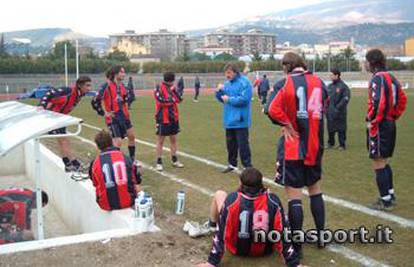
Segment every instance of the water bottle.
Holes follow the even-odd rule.
[[[149,205],[149,216],[153,216],[154,214],[154,210],[153,201],[152,197],[148,194],[146,192],[145,198],[147,201]]]
[[[148,217],[148,213],[149,207],[148,203],[146,199],[143,199],[139,204],[139,214],[138,218],[145,219]]]
[[[138,195],[135,199],[134,204],[134,217],[137,218],[139,217],[139,205],[141,200],[138,197]]]
[[[184,214],[185,200],[185,192],[181,190],[177,192],[176,208],[175,212],[177,215],[181,215]]]

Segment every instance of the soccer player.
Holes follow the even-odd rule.
[[[31,211],[36,208],[36,193],[28,189],[20,188],[12,188],[8,189],[0,189],[0,244],[19,242],[33,239],[33,235],[31,231]],[[48,202],[48,195],[42,190],[42,207],[46,206]]]
[[[373,168],[376,174],[376,180],[380,195],[378,201],[372,204],[371,208],[379,210],[384,210],[388,211],[392,210],[396,200],[393,184],[393,174],[392,169],[388,161],[393,155],[396,139],[396,122],[404,112],[406,108],[407,98],[399,82],[391,73],[386,70],[386,58],[382,51],[377,49],[372,49],[366,55],[366,69],[373,74],[369,87],[368,96],[368,110],[366,119],[368,128],[367,135],[367,144],[369,152],[369,156],[373,161]]]
[[[123,83],[125,76],[125,68],[119,65],[115,65],[106,74],[107,78],[107,82],[102,86],[97,95],[92,101],[92,108],[98,112],[98,114],[105,117],[105,121],[112,135],[114,145],[119,148],[122,146],[122,141],[126,136],[128,140],[128,149],[130,158],[134,161],[135,159],[135,152],[136,148],[135,143],[135,136],[133,126],[130,119],[130,115],[127,106],[129,99],[129,95]],[[104,106],[102,108],[102,100]]]
[[[259,170],[252,168],[247,168],[240,174],[240,188],[235,192],[228,194],[223,191],[216,191],[210,208],[209,227],[214,231],[218,230],[215,235],[213,241],[213,247],[208,258],[208,262],[203,264],[199,264],[198,267],[207,267],[218,266],[226,250],[235,255],[256,257],[269,254],[277,250],[287,266],[301,266],[299,263],[299,255],[293,248],[291,244],[282,240],[277,243],[272,243],[268,240],[265,242],[254,242],[253,236],[255,231],[265,231],[266,233],[275,230],[281,233],[288,227],[281,202],[275,194],[269,192],[263,185],[263,176]]]
[[[319,182],[322,172],[323,136],[324,127],[323,112],[326,104],[327,94],[326,87],[320,78],[306,70],[305,62],[300,56],[294,53],[286,53],[282,60],[283,69],[287,75],[283,82],[277,84],[284,84],[269,104],[268,115],[272,122],[282,126],[282,135],[279,141],[278,147],[275,182],[284,185],[289,201],[288,217],[292,230],[301,230],[303,223],[302,192],[302,188],[306,186],[309,193],[311,210],[317,231],[324,230],[325,216],[324,202]],[[301,253],[301,244],[294,244],[296,250]],[[318,246],[324,246],[319,241]]]
[[[136,165],[132,161],[132,160],[122,153],[118,147],[113,146],[111,135],[105,131],[100,131],[95,137],[95,142],[100,152],[94,161],[90,165],[89,175],[96,190],[96,200],[101,209],[108,211],[127,208],[133,206],[137,194],[140,190],[141,176]]]
[[[270,89],[270,86],[269,81],[267,77],[267,75],[263,75],[263,77],[258,87],[258,94],[259,98],[261,101],[262,106],[266,105],[268,93]]]
[[[183,98],[174,85],[175,78],[175,74],[171,72],[164,73],[163,81],[159,86],[158,84],[154,91],[154,95],[156,107],[156,115],[155,113],[157,142],[156,149],[157,156],[156,169],[158,171],[163,171],[163,164],[162,159],[163,145],[165,137],[169,136],[170,140],[171,158],[172,166],[178,168],[182,168],[185,166],[178,160],[177,153],[177,135],[180,131],[179,122],[179,117],[178,104],[182,102]]]
[[[52,88],[46,92],[44,96],[40,99],[39,107],[52,111],[64,114],[70,114],[84,95],[91,90],[92,84],[90,77],[86,76],[78,78],[75,85],[71,87]],[[65,168],[65,172],[82,172],[82,167],[80,162],[72,155],[70,141],[68,137],[61,137],[57,139]],[[50,134],[66,134],[66,128],[59,128],[48,133]]]
[[[339,150],[346,150],[346,141],[347,119],[347,106],[349,102],[351,97],[351,93],[349,88],[341,78],[341,72],[334,68],[331,72],[331,79],[332,83],[328,87],[329,103],[326,116],[327,116],[327,125],[329,136],[328,144],[327,148],[334,148],[335,144],[335,136],[338,132],[339,146]]]
[[[224,69],[224,73],[227,80],[224,85],[219,85],[218,91],[216,91],[216,99],[223,104],[223,126],[226,132],[226,140],[228,156],[228,167],[221,172],[228,173],[237,169],[237,164],[238,152],[240,155],[241,161],[244,168],[251,167],[251,152],[249,142],[249,129],[251,125],[251,112],[252,90],[252,85],[246,76],[240,73],[238,66],[229,62]]]

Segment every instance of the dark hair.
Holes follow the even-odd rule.
[[[76,82],[76,86],[79,88],[83,86],[85,83],[90,82],[92,81],[90,77],[88,76],[82,76],[78,78]]]
[[[267,75],[265,74],[264,73],[263,78],[267,78]]]
[[[384,53],[381,50],[377,49],[372,49],[368,51],[366,55],[366,60],[367,60],[369,64],[371,69],[374,70],[384,69],[386,66],[386,57]]]
[[[175,73],[171,72],[165,72],[163,76],[164,83],[165,82],[166,82],[170,83],[175,81]]]
[[[263,183],[263,176],[261,172],[255,168],[251,167],[249,167],[244,170],[240,175],[240,180],[242,185],[241,187],[242,191],[253,192],[257,192],[262,189],[264,188]]]
[[[240,73],[239,67],[236,64],[232,63],[227,63],[224,68],[224,71],[230,70],[236,73]]]
[[[339,78],[341,76],[341,72],[337,69],[335,68],[331,70],[331,73],[338,76]]]
[[[124,68],[122,65],[116,65],[112,67],[106,72],[106,76],[109,80],[114,81],[115,76]]]
[[[296,68],[300,67],[306,69],[307,69],[306,63],[305,62],[301,56],[297,54],[292,52],[289,52],[285,54],[282,59],[282,66],[284,66],[287,68],[287,72],[289,73],[293,71]]]
[[[95,138],[95,142],[97,146],[101,151],[113,146],[112,138],[110,134],[107,131],[103,130],[96,134]]]

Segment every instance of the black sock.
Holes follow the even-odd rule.
[[[325,225],[325,210],[323,196],[322,198],[322,193],[316,195],[310,196],[310,203],[312,215],[314,220],[315,226],[317,230],[323,230]]]
[[[388,202],[391,200],[391,196],[389,194],[389,185],[388,172],[386,168],[382,168],[384,169],[379,169],[375,170],[376,174],[376,180],[379,191],[381,198],[384,202]]]
[[[288,210],[288,217],[290,225],[292,231],[297,230],[302,230],[303,224],[303,212],[302,201],[300,200],[295,199],[289,201],[288,204],[289,209]],[[293,243],[295,250],[299,252],[301,249],[301,244],[295,243]]]
[[[395,199],[394,185],[393,182],[393,172],[391,167],[388,163],[385,168],[386,169],[388,173],[388,177],[389,185],[388,191],[391,196],[392,199]]]
[[[171,156],[172,162],[177,162],[178,160],[177,156],[175,155],[173,155]]]
[[[135,145],[130,146],[132,145],[128,146],[128,149],[130,158],[134,161],[135,159],[135,152],[136,148]]]
[[[213,222],[210,218],[209,220],[209,227],[214,228],[218,227],[217,226],[217,222]]]
[[[81,165],[81,163],[76,159],[75,159],[71,161],[71,164],[76,167],[80,167]]]
[[[157,159],[157,164],[162,164],[162,158],[160,157],[158,158]]]
[[[70,166],[71,164],[71,162],[69,158],[67,157],[63,157],[62,160],[65,166]]]

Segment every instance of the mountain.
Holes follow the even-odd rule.
[[[407,37],[414,36],[414,13],[412,9],[414,5],[414,0],[334,0],[313,5],[277,12],[270,13],[266,15],[253,17],[215,29],[210,29],[198,30],[187,32],[192,36],[197,36],[223,28],[233,32],[246,32],[250,29],[255,28],[259,28],[266,32],[273,33],[278,36],[278,42],[284,42],[288,41],[294,44],[299,44],[304,43],[313,44],[336,40],[349,40],[353,37],[358,44],[367,45],[401,45]]]
[[[2,33],[4,34],[6,46],[8,51],[13,54],[20,54],[25,53],[26,49],[21,44],[30,42],[30,52],[36,54],[42,54],[50,50],[55,42],[67,40],[79,40],[83,46],[91,47],[98,51],[104,50],[106,51],[109,45],[109,39],[107,38],[92,37],[84,34],[75,32],[68,28],[46,28],[42,29],[35,29],[20,31],[8,32]]]

